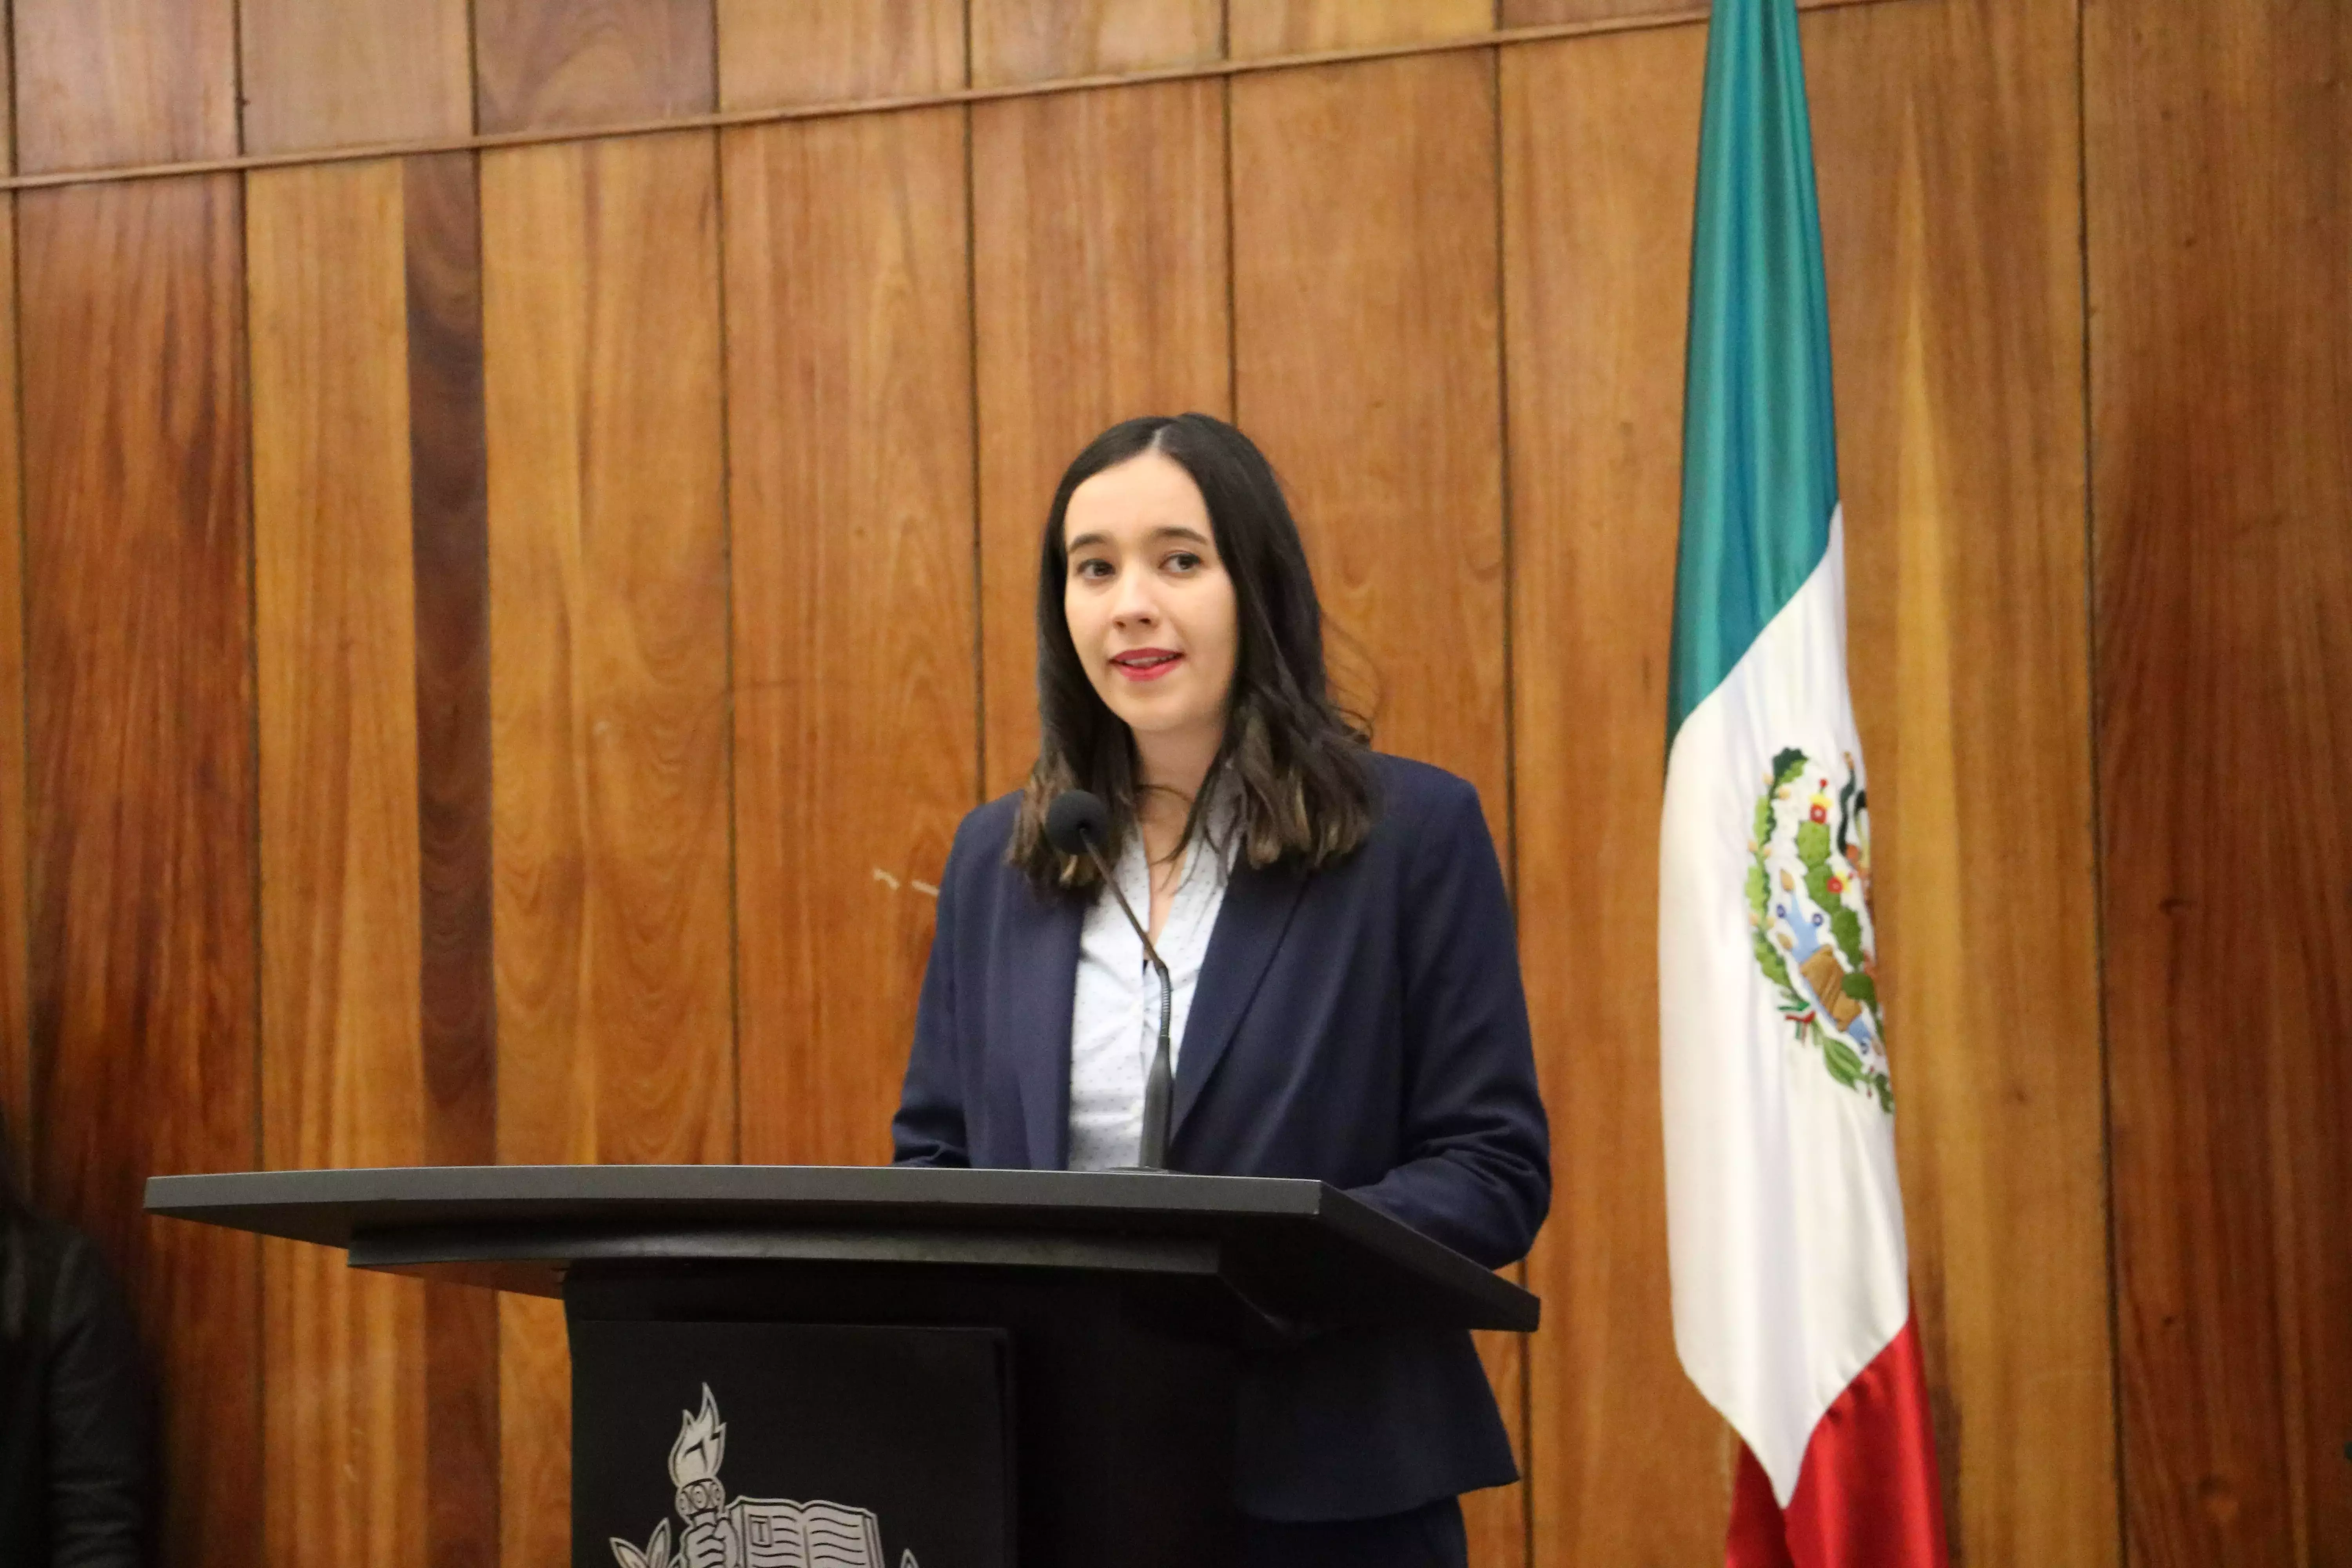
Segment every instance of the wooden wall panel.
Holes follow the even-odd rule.
[[[1655,879],[1680,478],[1680,432],[1692,204],[1659,193],[1689,191],[1696,163],[1705,34],[1686,27],[1511,48],[1502,54],[1514,699],[1522,963],[1553,1131],[1555,1211],[1529,1264],[1529,1285],[1546,1299],[1545,1327],[1529,1343],[1532,1556],[1537,1564],[1702,1563],[1721,1557],[1733,1456],[1723,1425],[1685,1376],[1673,1346],[1658,1091]],[[1557,918],[1600,899],[1598,921]]]
[[[1805,23],[1838,388],[1854,695],[1871,769],[1883,985],[1889,1003],[1914,1294],[1937,1416],[1948,1521],[1970,1562],[2116,1562],[2113,1416],[2106,1290],[2084,522],[2082,321],[2074,12],[2064,3],[1970,4],[1851,7],[1815,15]]]
[[[1319,51],[1430,42],[1486,32],[1495,26],[1496,0],[1227,0],[1227,41],[1230,57],[1238,59]]]
[[[1060,474],[1086,442],[1120,417],[1197,409],[1230,418],[1230,324],[1223,83],[1199,81],[1003,100],[973,110],[974,249],[980,438],[985,796],[1017,787],[1026,777],[1037,747],[1034,613],[1039,539]]]
[[[0,198],[0,1121],[5,1121],[15,1164],[9,1174],[20,1184],[29,1184],[35,1168],[34,1068],[26,965],[28,932],[26,903],[26,785],[22,482],[19,424],[15,197]]]
[[[473,0],[478,126],[483,133],[640,122],[711,110],[716,92],[712,0]]]
[[[238,150],[235,0],[15,0],[12,8],[18,173],[31,173],[233,156]]]
[[[1250,77],[1232,84],[1236,415],[1279,469],[1301,519],[1324,605],[1339,626],[1360,642],[1381,687],[1378,734],[1383,747],[1448,766],[1480,786],[1499,844],[1507,847],[1496,164],[1493,60],[1469,52]]]
[[[850,101],[953,90],[966,84],[964,0],[716,0],[719,107],[730,110],[823,102]]]
[[[956,822],[977,800],[973,480],[964,110],[949,109],[731,132],[725,136],[737,722],[736,813],[741,991],[742,1143],[746,1159],[782,1163],[884,1163],[935,910],[936,889]]]
[[[477,159],[465,153],[412,158],[403,162],[411,545],[415,608],[417,834],[419,843],[420,1037],[427,1105],[424,1160],[432,1164],[489,1163],[497,1160],[487,472]],[[425,1524],[426,1561],[437,1564],[495,1562],[499,1527],[499,1327],[497,1298],[478,1289],[436,1284],[425,1289],[425,1384],[429,1509]]]
[[[1523,27],[1591,22],[1626,21],[1653,16],[1662,17],[1706,11],[1708,0],[1498,0],[1498,26]],[[1800,11],[1858,3],[1868,4],[1878,0],[1795,0]]]
[[[467,135],[473,128],[472,65],[467,0],[242,0],[239,20],[244,151],[268,153]]]
[[[1498,26],[1505,27],[1525,27],[1633,17],[1704,9],[1707,0],[1497,0]],[[1801,7],[1808,0],[1798,0]]]
[[[992,86],[1202,63],[1218,58],[1222,51],[1224,19],[1222,0],[973,0],[970,9],[973,85]]]
[[[2127,1547],[2134,1566],[2352,1563],[2352,847],[2344,786],[2352,771],[2352,331],[2336,307],[2352,250],[2352,16],[2342,6],[2235,5],[2150,12],[2095,0],[2084,10],[2104,928]]]
[[[710,133],[688,133],[489,153],[482,157],[483,301],[489,508],[499,1154],[505,1162],[687,1162],[731,1158],[735,1146],[730,980],[727,536],[724,520],[715,153]],[[509,1563],[560,1562],[569,1526],[561,1506],[569,1434],[560,1317],[535,1301],[508,1308],[500,1355],[506,1463],[502,1525]]]
[[[403,168],[378,161],[255,174],[247,187],[248,286],[251,311],[262,971],[263,1159],[272,1169],[421,1163],[427,1111],[419,1033],[420,939]],[[332,1251],[276,1241],[263,1257],[264,1336],[272,1352],[263,1390],[268,1487],[262,1557],[270,1563],[405,1564],[420,1560],[426,1510],[422,1284],[351,1271]]]
[[[173,1563],[246,1563],[261,1531],[257,1268],[252,1238],[142,1218],[139,1204],[148,1173],[248,1169],[257,1163],[254,814],[247,574],[249,552],[239,184],[230,175],[45,191],[18,197],[25,448],[28,714],[32,1040],[39,1058],[40,1184],[45,1204],[93,1232],[123,1275],[163,1379],[165,1530]]]
[[[1334,640],[1334,672],[1374,714],[1381,747],[1449,767],[1478,786],[1506,865],[1511,865],[1501,442],[1496,110],[1493,58],[1463,52],[1244,78],[1232,83],[1231,158],[1236,422],[1267,451],[1297,508]],[[1469,1506],[1479,1562],[1520,1562],[1526,1546],[1521,1488],[1479,1494]],[[1519,1411],[1524,1342],[1496,1335],[1484,1347],[1507,1412]]]

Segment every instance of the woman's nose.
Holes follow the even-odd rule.
[[[1122,575],[1113,603],[1113,619],[1117,625],[1155,624],[1157,616],[1157,608],[1145,580],[1138,573]]]

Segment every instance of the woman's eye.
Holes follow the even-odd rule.
[[[1097,558],[1083,560],[1075,564],[1075,572],[1082,580],[1099,581],[1111,575],[1111,569],[1108,562]]]
[[[1199,554],[1188,552],[1176,552],[1168,557],[1165,563],[1168,569],[1180,573],[1189,573],[1198,568],[1202,563]]]

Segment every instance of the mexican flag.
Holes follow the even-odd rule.
[[[1866,782],[1847,683],[1843,555],[1825,293],[1807,109],[1793,0],[1715,0],[1706,68],[1689,324],[1683,500],[1671,668],[1661,877],[1662,1067],[1675,1336],[1686,1373],[1743,1439],[1727,1554],[1733,1568],[1924,1568],[1947,1563],[1932,1429],[1909,1299],[1885,1023],[1876,985]]]

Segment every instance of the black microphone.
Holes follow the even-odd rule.
[[[1058,852],[1074,857],[1083,854],[1089,857],[1141,942],[1146,956],[1160,982],[1161,1004],[1157,1046],[1146,1077],[1139,1165],[1144,1170],[1165,1170],[1172,1082],[1171,1034],[1172,1008],[1172,983],[1170,973],[1120,889],[1099,847],[1108,832],[1109,814],[1101,799],[1088,791],[1070,790],[1055,798],[1046,812],[1045,829],[1048,841]]]

